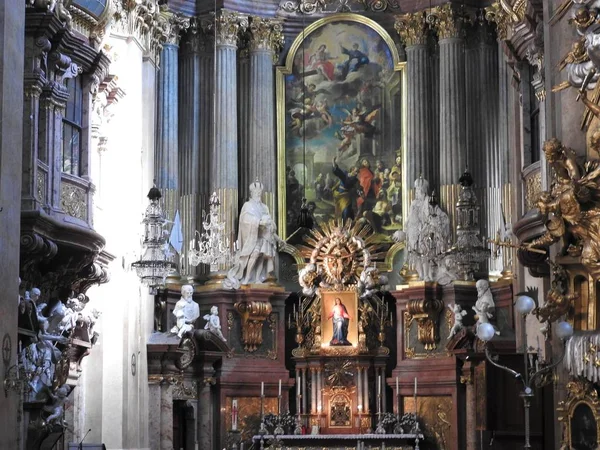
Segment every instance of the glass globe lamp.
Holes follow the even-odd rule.
[[[479,339],[485,342],[489,341],[493,338],[495,334],[495,330],[493,326],[491,324],[487,323],[481,323],[477,328],[477,335]]]
[[[563,321],[557,323],[556,328],[556,336],[560,339],[564,341],[568,340],[573,334],[573,329],[571,325],[567,322]]]
[[[535,306],[535,302],[531,297],[527,296],[518,296],[515,307],[518,312],[523,315],[527,315],[533,310]]]

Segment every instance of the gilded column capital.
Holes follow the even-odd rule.
[[[404,45],[408,47],[411,46],[422,45],[426,44],[428,29],[425,12],[417,12],[417,13],[398,15],[395,21],[394,27]]]
[[[208,22],[207,31],[214,35],[216,41],[216,45],[221,46],[226,46],[237,47],[239,41],[239,37],[240,32],[244,32],[248,27],[248,17],[240,14],[239,13],[226,10],[221,10],[214,16],[213,14],[214,20],[209,23]]]
[[[212,34],[208,33],[207,34],[208,24],[206,17],[191,17],[189,28],[183,33],[181,45],[184,51],[190,53],[202,53],[211,51],[214,47],[214,38]]]
[[[181,32],[187,30],[190,25],[190,18],[167,12],[162,12],[156,15],[156,23],[153,35],[153,39],[158,45],[160,47],[164,44],[179,45],[181,34]]]
[[[485,8],[485,19],[490,23],[495,23],[498,40],[503,41],[508,39],[509,31],[511,28],[511,21],[513,20],[507,11],[497,2]]]
[[[467,15],[464,7],[457,7],[452,4],[448,3],[433,8],[427,17],[427,22],[430,23],[437,32],[440,40],[454,38],[462,38],[464,34],[464,26],[472,21]]]
[[[251,16],[249,20],[248,33],[249,36],[248,45],[250,52],[261,51],[268,51],[272,52],[274,61],[276,61],[281,50],[284,44],[283,27],[280,21],[272,19],[266,19],[256,16]]]

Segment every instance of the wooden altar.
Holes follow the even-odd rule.
[[[299,281],[303,289],[303,295],[288,321],[289,327],[295,329],[297,347],[292,352],[296,375],[296,412],[301,418],[302,425],[309,430],[317,430],[320,435],[354,435],[376,431],[380,414],[387,410],[385,390],[385,371],[390,352],[386,344],[386,330],[392,326],[390,311],[387,303],[379,293],[379,288],[387,282],[379,273],[374,262],[374,247],[368,240],[368,230],[359,225],[332,222],[322,224],[322,229],[313,231],[302,251],[308,262],[299,275]]]

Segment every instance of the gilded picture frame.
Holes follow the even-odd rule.
[[[351,218],[365,217],[381,237],[381,242],[391,242],[391,233],[400,228],[407,209],[403,165],[406,146],[406,74],[395,44],[387,31],[371,19],[357,14],[341,13],[318,20],[306,27],[291,45],[284,65],[276,69],[278,177],[278,231],[284,240],[296,232],[301,199],[305,196],[316,221],[323,221],[338,217]],[[334,170],[333,156],[338,168],[348,176],[356,166],[358,182],[347,190],[354,197],[350,200],[333,198],[342,179]]]
[[[562,445],[566,448],[570,449],[589,448],[595,448],[600,447],[600,403],[596,389],[593,384],[584,379],[580,379],[567,382],[567,400],[559,402],[557,410],[560,413],[559,420],[563,425],[563,430]]]
[[[332,348],[353,349],[358,347],[359,336],[358,335],[358,296],[356,292],[352,290],[344,291],[331,291],[321,290],[321,346],[324,348]],[[342,311],[344,316],[349,316],[344,323],[342,321],[336,322],[336,318],[334,312],[336,305],[336,299],[340,299],[339,304],[337,309]],[[334,328],[339,325],[339,330],[345,338],[346,342],[342,342],[334,336]]]

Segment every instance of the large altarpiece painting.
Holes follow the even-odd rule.
[[[403,65],[399,63],[397,49],[389,35],[381,26],[366,17],[353,14],[339,14],[313,22],[293,43],[284,65],[277,70],[279,191],[286,195],[279,195],[279,229],[284,239],[296,231],[303,196],[307,198],[309,209],[317,221],[324,221],[334,218],[366,220],[385,242],[402,224],[402,161],[405,109],[405,79]]]

